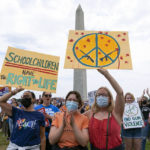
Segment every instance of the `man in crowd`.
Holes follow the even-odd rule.
[[[56,106],[55,106],[51,104],[51,102],[52,98],[51,100],[52,94],[49,92],[43,92],[42,97],[43,102],[42,104],[35,107],[35,110],[39,111],[43,113],[45,117],[45,122],[46,126],[45,130],[46,140],[46,150],[51,150],[51,146],[48,139],[48,135],[50,130],[51,123],[55,113],[60,111],[59,110]]]

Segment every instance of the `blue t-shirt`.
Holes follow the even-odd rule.
[[[31,146],[40,144],[40,126],[45,126],[45,119],[43,114],[39,112],[35,111],[29,112],[30,111],[25,111],[21,109],[15,108],[17,107],[12,107],[12,113],[13,127],[13,131],[10,140],[11,142],[16,144],[17,145],[22,147],[25,146]]]
[[[43,108],[45,108],[45,111],[48,115],[53,116],[54,116],[55,113],[61,111],[55,106],[50,104],[49,106],[43,106],[42,104],[37,106],[33,109],[37,110]],[[46,127],[45,132],[46,138],[48,139],[49,130],[50,126],[48,127]],[[49,123],[51,126],[51,122],[49,119]]]

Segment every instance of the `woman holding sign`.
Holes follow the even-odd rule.
[[[125,108],[123,116],[123,125],[122,136],[124,140],[125,146],[125,150],[133,150],[131,149],[137,150],[141,150],[142,133],[142,128],[144,125],[140,109],[138,104],[135,100],[134,95],[131,93],[126,93],[125,98]]]
[[[41,113],[34,110],[33,105],[31,98],[24,94],[22,100],[21,98],[21,102],[24,107],[24,109],[23,110],[12,106],[12,105],[7,103],[7,100],[14,95],[23,90],[24,89],[20,87],[0,97],[0,105],[7,115],[12,118],[13,122],[13,129],[9,144],[7,150],[21,150],[19,149],[28,150],[45,150],[45,122],[44,115]]]
[[[91,150],[98,150],[102,149],[107,150],[122,150],[122,141],[120,136],[122,117],[124,109],[124,100],[123,91],[119,84],[117,82],[111,75],[107,70],[101,68],[97,70],[108,80],[116,92],[116,96],[115,107],[111,92],[105,87],[101,87],[97,90],[95,98],[95,102],[94,102],[92,110],[89,111],[84,114],[90,118],[89,127],[89,133],[91,146]]]

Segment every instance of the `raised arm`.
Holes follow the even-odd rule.
[[[142,94],[140,98],[139,97],[139,101],[141,101],[145,94],[145,89],[144,89]]]
[[[150,99],[150,95],[148,87],[146,91],[146,92]]]
[[[145,93],[145,89],[144,89],[142,94],[139,98],[138,101],[140,107],[142,104],[142,98],[144,97]]]
[[[14,90],[6,94],[1,97],[0,98],[0,105],[5,113],[9,116],[12,116],[12,105],[7,103],[7,100],[14,95],[23,90],[23,88],[21,87],[19,87]]]
[[[117,93],[116,98],[114,112],[113,110],[114,115],[118,118],[116,119],[119,119],[119,122],[121,122],[124,110],[124,102],[125,104],[124,98],[123,91],[119,84],[118,83],[107,70],[101,68],[97,70],[99,71],[99,72],[105,76],[105,77],[110,83],[116,92]]]

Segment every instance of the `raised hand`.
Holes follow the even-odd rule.
[[[145,94],[145,88],[143,91],[143,97]]]
[[[18,93],[19,92],[24,90],[24,88],[23,88],[20,86],[18,87],[12,91],[11,90],[12,95],[14,95]]]
[[[97,71],[104,75],[108,73],[108,71],[106,69],[100,68],[96,70],[99,70]]]
[[[150,97],[149,89],[147,87],[146,92],[149,97]]]

